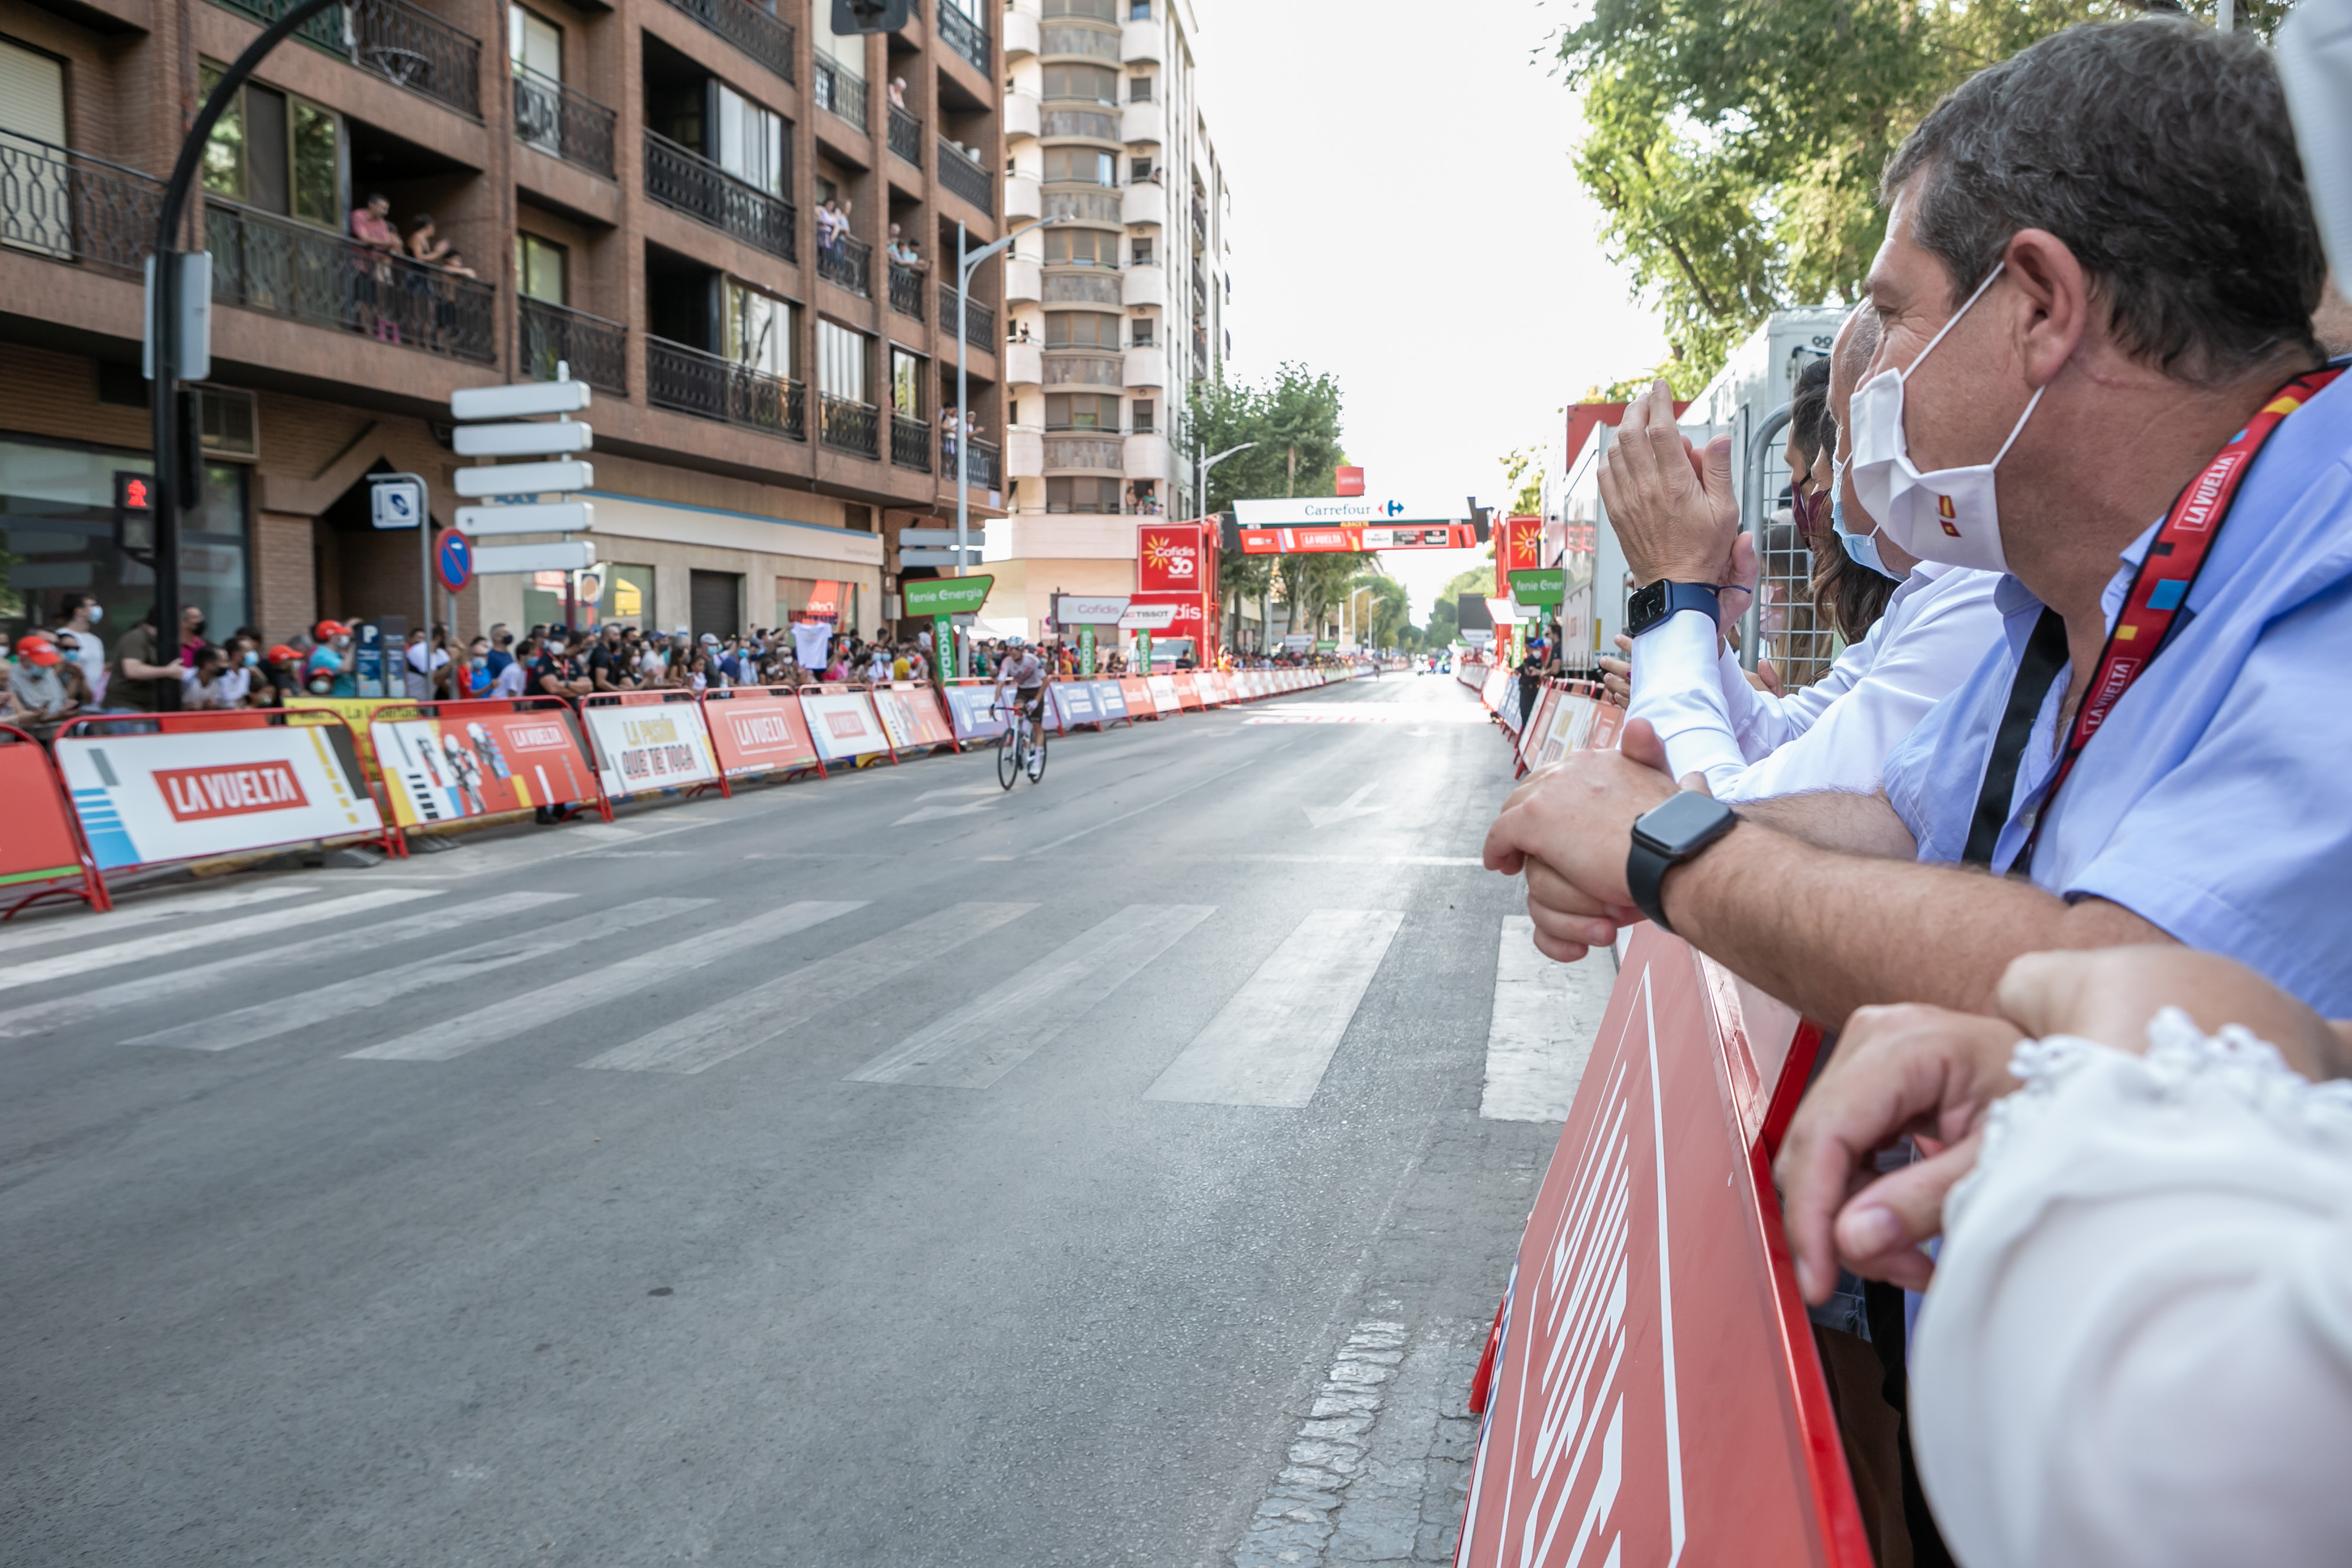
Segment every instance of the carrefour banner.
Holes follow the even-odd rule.
[[[404,828],[595,798],[591,770],[568,712],[556,709],[468,712],[462,710],[446,715],[415,719],[378,719],[370,728],[372,745],[383,771],[396,824]]]
[[[657,703],[583,706],[581,713],[596,750],[600,780],[610,797],[716,781],[721,774],[698,704],[689,700]]]
[[[100,869],[219,855],[317,839],[362,836],[382,831],[382,818],[364,782],[351,735],[339,725],[305,725],[178,731],[125,736],[66,736],[56,742],[55,756],[93,855]]]

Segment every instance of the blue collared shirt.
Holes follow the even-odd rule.
[[[2032,879],[2070,900],[2100,897],[2125,906],[2187,944],[2242,961],[2327,1016],[2352,1016],[2352,373],[2285,420],[2257,457],[2186,604],[2189,618],[2115,707],[2067,779],[2035,847]],[[2043,606],[2012,577],[1996,590],[2005,633],[1963,686],[1932,710],[1886,760],[1885,794],[1927,862],[1958,862],[2021,654]],[[2024,847],[2057,763],[2054,730],[2069,677],[2062,671],[2040,710],[2019,773],[1992,868],[2006,871]],[[2111,627],[2156,530],[2154,525],[2129,548],[2102,602]]]

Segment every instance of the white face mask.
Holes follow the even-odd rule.
[[[1888,567],[1880,555],[1878,536],[1874,523],[1872,531],[1859,534],[1849,531],[1845,519],[1843,496],[1843,483],[1847,464],[1841,459],[1834,466],[1832,490],[1832,518],[1833,531],[1848,557],[1858,564],[1882,576],[1899,581],[1899,576]]]
[[[92,604],[85,606],[88,622],[94,626],[102,621],[104,613],[101,605]]]
[[[1905,371],[1882,371],[1856,392],[1852,404],[1854,422],[1853,468],[1857,497],[1894,544],[1921,559],[1994,571],[2007,571],[1998,521],[1995,469],[2028,421],[2044,389],[2037,388],[2000,450],[1988,463],[1921,473],[1910,460],[1903,422],[1905,381],[1986,291],[2002,270],[1998,265]]]

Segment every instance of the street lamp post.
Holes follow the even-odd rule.
[[[1222,461],[1243,451],[1254,448],[1260,443],[1246,442],[1210,457],[1202,457],[1203,445],[1195,439],[1196,468],[1195,505],[1199,510],[1199,515],[1207,515],[1205,484],[1207,473]]]
[[[1000,239],[975,252],[967,251],[967,226],[958,221],[957,338],[957,399],[955,417],[968,427],[967,312],[970,279],[979,265],[1008,247],[1021,235],[1034,227],[1073,220],[1057,216],[1036,220],[1007,232]],[[969,442],[966,427],[955,430],[957,522],[955,574],[965,575],[969,540],[968,499]],[[956,655],[959,675],[970,675],[968,645],[960,641]]]

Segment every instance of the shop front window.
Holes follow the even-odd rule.
[[[105,613],[96,633],[106,646],[149,613],[153,597],[153,573],[114,549],[114,473],[152,474],[150,458],[143,453],[0,437],[0,547],[9,557],[0,617],[15,630],[54,623],[63,597],[79,592],[95,596]],[[203,490],[184,519],[180,556],[182,601],[205,612],[207,637],[221,638],[251,621],[247,468],[236,463],[205,464]]]

